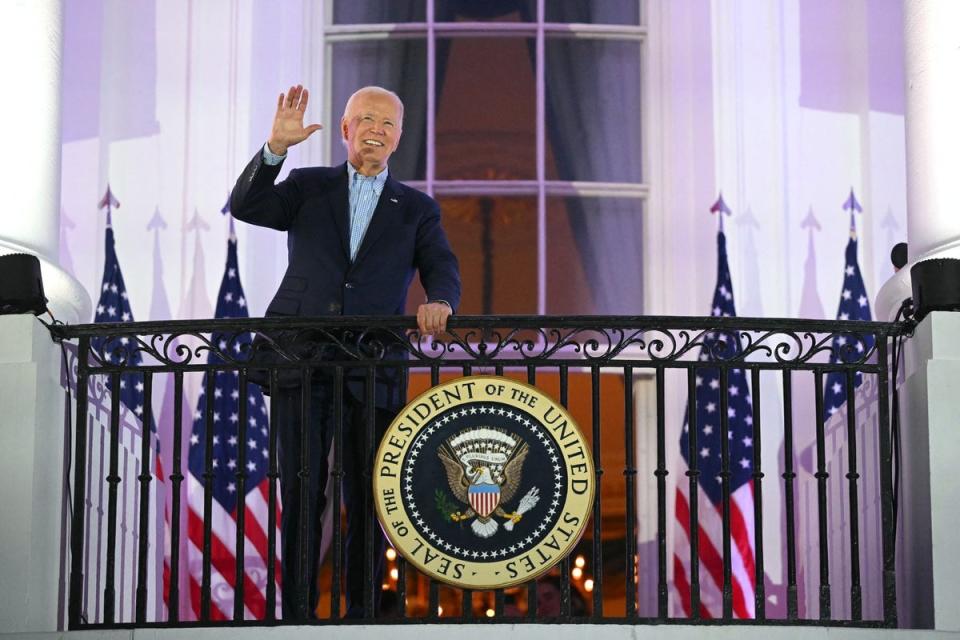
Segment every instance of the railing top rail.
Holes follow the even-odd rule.
[[[652,330],[705,330],[760,331],[871,333],[881,336],[894,336],[910,333],[911,323],[874,322],[785,318],[765,318],[690,316],[633,316],[591,315],[569,316],[505,315],[489,316],[463,315],[451,317],[448,322],[449,329],[492,329],[509,327],[517,329]],[[87,337],[165,333],[251,330],[292,330],[316,328],[341,328],[372,327],[388,329],[405,329],[417,326],[414,316],[320,316],[316,317],[258,317],[239,319],[200,319],[115,323],[97,323],[50,326],[53,338],[64,339]]]

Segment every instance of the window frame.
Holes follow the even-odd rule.
[[[406,182],[432,196],[537,196],[537,315],[547,315],[547,198],[559,196],[574,197],[630,198],[642,201],[638,211],[646,212],[649,208],[650,186],[647,181],[649,150],[647,139],[647,67],[649,40],[645,3],[639,0],[640,25],[623,25],[544,22],[546,0],[537,0],[535,22],[435,22],[434,0],[426,0],[426,22],[401,23],[333,24],[333,0],[321,0],[323,17],[320,37],[323,47],[324,85],[323,114],[325,122],[340,123],[331,103],[333,46],[338,43],[391,39],[425,39],[427,48],[426,129],[425,179]],[[536,178],[517,180],[456,180],[436,179],[436,51],[438,38],[467,38],[527,37],[535,40],[535,59]],[[547,38],[598,39],[640,43],[640,58],[635,69],[640,76],[641,103],[639,107],[641,182],[562,181],[546,179],[546,136],[545,43]],[[336,141],[331,130],[323,146],[323,159],[329,162],[332,146]]]

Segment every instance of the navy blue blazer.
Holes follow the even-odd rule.
[[[231,212],[237,220],[288,232],[288,268],[266,311],[267,316],[394,315],[404,314],[408,287],[417,271],[429,300],[445,300],[455,311],[459,304],[461,291],[458,262],[444,233],[438,203],[425,194],[388,177],[355,260],[351,262],[349,255],[350,224],[348,178],[346,163],[335,167],[313,167],[292,170],[283,182],[274,183],[282,165],[266,165],[259,150],[239,177],[231,195]],[[386,403],[394,406],[401,399],[395,398]],[[378,388],[378,406],[382,398]]]

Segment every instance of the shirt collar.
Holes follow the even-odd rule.
[[[348,161],[346,164],[351,187],[356,183],[358,178],[361,180],[372,180],[374,191],[378,194],[382,192],[385,183],[388,176],[388,168],[386,167],[379,173],[375,176],[365,176],[361,174],[354,168],[352,164]]]

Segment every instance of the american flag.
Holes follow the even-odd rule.
[[[844,205],[844,210],[850,210],[850,235],[845,251],[845,260],[843,284],[837,314],[837,320],[851,320],[868,321],[872,319],[868,298],[858,260],[858,245],[854,215],[854,211],[863,212],[851,188],[850,195]],[[867,334],[859,337],[852,334],[839,334],[833,338],[831,361],[837,363],[858,361],[865,352],[872,349],[875,341],[873,335]],[[824,421],[842,408],[847,399],[847,380],[845,372],[829,372],[824,389]],[[860,386],[863,376],[858,372],[855,376],[855,388]]]
[[[264,620],[267,616],[268,502],[268,412],[260,388],[252,383],[248,385],[246,398],[240,398],[238,371],[224,371],[215,373],[213,405],[212,464],[212,490],[211,616],[212,620],[232,619],[234,602],[236,533],[239,499],[237,487],[240,475],[245,478],[244,576],[244,618]],[[204,514],[204,483],[206,443],[207,373],[204,377],[190,439],[187,485],[188,489],[188,547],[191,599],[195,615],[200,619]],[[225,270],[218,295],[216,318],[248,318],[247,305],[239,277],[236,238],[231,218]],[[243,357],[252,341],[252,336],[246,333],[231,340],[229,334],[213,333],[212,340],[222,351],[232,350],[235,357]],[[277,501],[276,595],[275,612],[280,617],[279,495]],[[244,438],[240,441],[240,402],[246,403],[247,415]],[[207,359],[210,364],[224,363],[220,356],[212,352]],[[246,461],[241,469],[240,450],[245,452]]]
[[[95,312],[94,323],[133,322],[133,317],[120,266],[116,255],[114,233],[112,227],[112,209],[121,206],[108,186],[106,192],[98,207],[107,211],[105,238],[105,251],[104,268],[99,300]],[[117,364],[122,362],[131,367],[141,365],[142,359],[139,352],[127,337],[112,338],[95,338],[90,341],[94,353],[103,354],[110,363]],[[142,374],[127,373],[121,375],[119,384],[121,411],[132,411],[139,421],[143,413],[144,401]]]
[[[730,524],[733,616],[737,618],[753,618],[755,614],[755,599],[753,494],[752,407],[749,389],[743,369],[730,369],[725,389],[721,389],[720,368],[703,367],[695,369],[695,422],[691,424],[686,415],[679,446],[686,469],[679,469],[675,511],[677,530],[674,547],[673,570],[677,600],[684,615],[692,616],[690,548],[691,532],[689,486],[685,474],[690,467],[690,429],[696,429],[696,451],[692,452],[699,470],[697,491],[699,526],[698,531],[701,599],[699,613],[702,618],[716,618],[722,616],[723,570],[723,504],[721,478],[721,391],[727,394],[728,439],[730,482]],[[721,227],[718,236],[718,273],[711,315],[729,317],[736,315],[724,235]],[[713,361],[716,354],[728,359],[741,350],[736,333],[710,332],[705,338],[699,359],[704,362]]]

